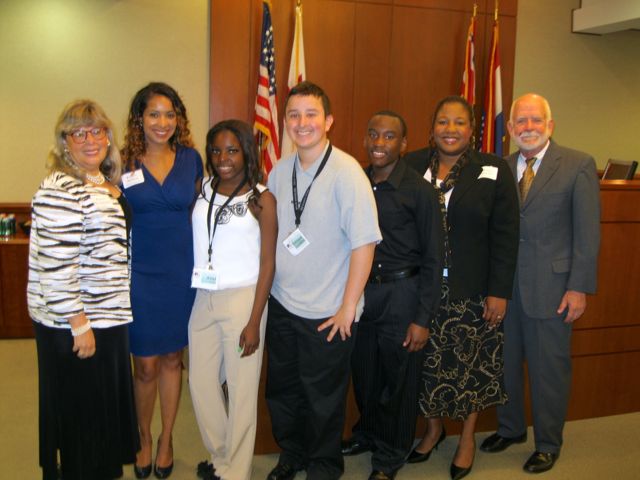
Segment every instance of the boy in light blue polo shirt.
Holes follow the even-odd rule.
[[[270,174],[268,187],[276,197],[279,229],[276,256],[276,272],[269,303],[266,343],[268,353],[267,402],[271,416],[274,436],[282,451],[278,464],[268,476],[268,480],[290,480],[298,470],[306,469],[308,480],[337,479],[343,474],[344,465],[340,446],[349,376],[349,361],[358,319],[363,309],[363,291],[370,272],[375,246],[381,239],[375,202],[367,177],[355,159],[330,144],[326,135],[333,121],[328,97],[320,87],[309,82],[303,82],[291,90],[285,103],[285,126],[297,149],[297,153],[281,160]]]

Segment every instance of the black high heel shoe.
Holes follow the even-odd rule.
[[[473,463],[468,467],[465,468],[457,466],[453,462],[450,467],[450,475],[452,480],[459,480],[466,476],[470,473],[472,469]]]
[[[148,478],[151,474],[152,470],[152,464],[151,461],[148,465],[144,466],[140,466],[135,463],[134,464],[134,474],[136,479],[144,479]]]
[[[172,460],[170,464],[164,467],[157,466],[157,452],[156,455],[156,462],[153,468],[154,474],[156,478],[160,479],[164,479],[168,478],[171,474],[174,466],[173,457],[173,453],[172,440],[170,440],[169,445],[172,452]],[[159,449],[160,440],[158,440],[158,451]]]
[[[134,474],[137,480],[138,479],[144,479],[148,478],[151,474],[152,468],[152,464],[149,464],[145,466],[141,467],[139,466],[134,464]]]
[[[450,474],[451,480],[459,480],[467,476],[471,472],[475,458],[475,440],[474,442],[474,457],[469,467],[461,467],[455,464],[453,460],[450,466]],[[457,449],[456,452],[457,455]]]
[[[428,460],[432,452],[437,449],[438,445],[446,438],[446,431],[443,425],[441,434],[438,440],[432,448],[427,452],[420,452],[415,449],[413,449],[407,458],[406,463],[419,463],[424,462]]]

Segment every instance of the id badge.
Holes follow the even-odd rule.
[[[121,180],[124,187],[126,189],[138,184],[143,183],[145,181],[143,173],[141,169],[134,170],[136,171],[126,173],[121,176]]]
[[[202,268],[194,267],[192,275],[191,283],[191,287],[194,288],[209,290],[217,290],[218,288],[219,280],[217,272],[211,267],[206,268]]]
[[[283,244],[288,251],[294,256],[296,256],[302,252],[306,248],[311,244],[306,237],[302,233],[299,228],[296,228],[291,234],[284,239]]]

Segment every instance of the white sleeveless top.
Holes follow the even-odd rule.
[[[250,211],[248,205],[248,200],[253,192],[249,191],[245,194],[233,198],[220,217],[214,236],[213,234],[215,217],[220,207],[227,201],[228,197],[218,193],[215,198],[211,216],[211,225],[210,230],[213,238],[211,263],[218,276],[218,290],[242,287],[254,285],[258,279],[260,260],[260,228],[257,220]],[[202,268],[207,267],[209,242],[207,223],[207,217],[212,191],[209,178],[203,179],[204,191],[197,199],[192,214],[192,218],[194,249],[194,266]],[[267,188],[260,183],[257,187],[261,193]]]

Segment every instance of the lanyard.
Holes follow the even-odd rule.
[[[293,164],[292,179],[293,202],[294,208],[296,229],[298,228],[301,222],[301,217],[305,207],[306,203],[312,184],[324,168],[332,151],[332,146],[330,143],[318,169],[311,182],[307,188],[300,203],[298,199],[297,182],[297,177],[295,163]]]
[[[246,183],[247,181],[246,175],[223,204],[217,211],[215,216],[214,223],[213,232],[211,232],[211,219],[215,196],[216,196],[219,184],[219,180],[212,190],[212,195],[209,204],[207,216],[207,228],[209,240],[208,253],[208,264],[211,265],[212,251],[213,239],[222,213],[228,206],[232,200]]]

